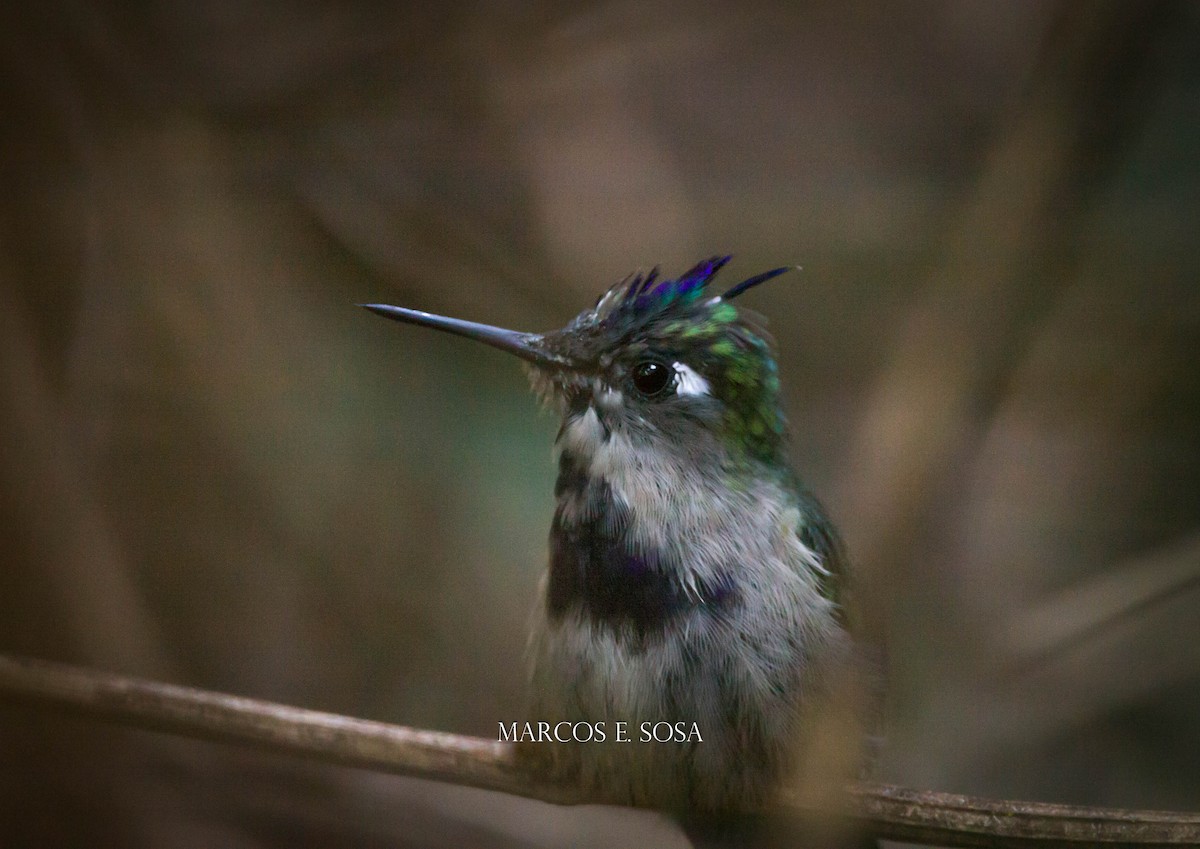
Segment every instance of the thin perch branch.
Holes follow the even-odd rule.
[[[558,804],[578,804],[587,802],[577,791],[535,780],[517,766],[510,745],[466,736],[408,728],[185,687],[164,684],[38,660],[0,655],[0,701],[47,705],[138,728],[146,728],[231,743],[257,745],[318,760],[498,791]],[[1200,846],[1200,814],[1103,809],[983,799],[876,784],[860,784],[851,788],[853,810],[845,814],[864,830],[880,838],[960,847],[1109,847]]]

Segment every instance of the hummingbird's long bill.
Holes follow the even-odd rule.
[[[378,315],[397,321],[428,327],[475,340],[515,355],[537,365],[560,367],[566,365],[565,360],[545,350],[543,344],[544,337],[540,334],[520,332],[478,323],[385,304],[358,304],[362,307]]]

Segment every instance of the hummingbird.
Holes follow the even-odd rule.
[[[384,304],[360,305],[383,317],[467,337],[523,359],[536,394],[563,418],[555,442],[557,476],[547,564],[535,609],[529,643],[531,720],[587,726],[586,738],[520,744],[518,754],[551,778],[580,787],[590,800],[706,815],[766,807],[794,768],[810,716],[853,651],[845,608],[845,559],[838,535],[821,506],[792,470],[773,343],[760,316],[734,303],[743,293],[789,270],[775,267],[716,294],[709,289],[730,256],[713,256],[674,279],[660,277],[658,269],[624,278],[560,330],[531,334]],[[647,738],[665,722],[684,739]]]

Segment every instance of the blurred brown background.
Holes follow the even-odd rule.
[[[775,264],[805,267],[746,298],[769,317],[779,345],[798,468],[838,519],[868,585],[867,603],[893,659],[891,729],[880,777],[929,789],[1120,806],[1200,809],[1200,6],[1190,3],[917,2],[883,10],[868,4],[739,2],[459,3],[436,11],[364,2],[5,3],[0,25],[0,649],[405,724],[494,736],[497,721],[521,719],[523,638],[552,512],[551,418],[537,412],[517,365],[496,352],[367,316],[353,302],[381,300],[534,331],[561,325],[627,271],[660,263],[670,273],[714,252],[734,252],[730,283]],[[598,845],[638,839],[683,843],[656,818],[619,811],[571,810],[0,706],[0,846],[323,846]]]

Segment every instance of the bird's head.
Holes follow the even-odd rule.
[[[591,309],[585,310],[562,329],[539,334],[519,332],[392,306],[366,303],[365,308],[394,320],[426,326],[478,340],[521,357],[528,364],[535,391],[564,415],[563,435],[573,430],[605,438],[615,432],[631,443],[690,453],[715,445],[734,460],[780,461],[786,428],[779,401],[779,381],[770,339],[757,316],[734,305],[734,299],[748,289],[789,269],[781,268],[756,275],[717,295],[708,288],[729,256],[706,259],[676,279],[660,279],[657,270],[631,276],[605,292]]]

